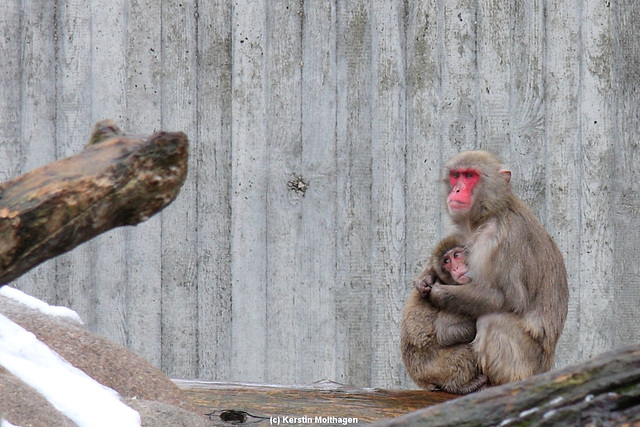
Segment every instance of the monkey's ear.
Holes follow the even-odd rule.
[[[506,182],[507,183],[509,183],[511,178],[511,171],[509,170],[500,170],[500,173],[502,177]]]

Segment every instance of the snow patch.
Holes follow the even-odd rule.
[[[0,365],[42,394],[53,406],[81,427],[140,426],[140,414],[123,403],[117,392],[97,382],[80,370],[73,366],[33,335],[0,313]],[[9,424],[2,420],[2,427]]]
[[[549,405],[556,405],[560,403],[563,399],[563,397],[561,396],[558,397],[549,402]]]
[[[83,323],[80,317],[75,311],[63,306],[54,306],[50,305],[45,302],[27,294],[19,290],[5,285],[5,286],[0,287],[0,294],[6,297],[14,300],[18,302],[52,316],[68,318],[82,324]]]
[[[540,409],[538,408],[531,408],[533,409],[526,410],[521,412],[519,416],[521,418],[525,417],[538,411]]]

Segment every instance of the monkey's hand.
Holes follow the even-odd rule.
[[[427,285],[427,284],[424,280],[420,280],[416,279],[413,284],[420,294],[421,297],[427,299],[431,290],[431,286]]]
[[[428,298],[429,294],[430,294],[432,285],[435,283],[435,272],[433,268],[425,268],[419,276],[415,279],[413,283],[415,287],[419,292],[422,298]]]

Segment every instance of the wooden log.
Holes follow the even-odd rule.
[[[462,397],[442,392],[431,392],[423,390],[388,390],[351,388],[332,382],[323,382],[310,386],[284,386],[185,380],[173,380],[196,406],[201,414],[207,414],[220,425],[242,424],[261,425],[288,424],[305,421],[315,424],[348,424],[375,422],[375,426],[452,426],[625,425],[640,426],[640,345],[607,353],[584,363],[538,375],[521,382],[491,388]]]
[[[492,388],[462,397],[393,419],[379,422],[377,426],[508,426],[525,425],[529,426],[546,425],[627,425],[640,426],[640,345],[606,353],[587,362],[536,376],[520,382]]]
[[[187,167],[188,141],[185,134],[160,132],[144,137],[130,137],[123,134],[113,121],[108,120],[97,123],[85,150],[77,155],[51,163],[0,185],[0,287],[44,261],[67,251],[103,232],[119,226],[138,224],[161,210],[174,200],[186,177]]]
[[[182,389],[185,396],[196,405],[198,412],[203,415],[208,415],[215,425],[227,425],[223,421],[241,424],[264,426],[281,424],[350,425],[369,423],[379,420],[392,418],[420,408],[453,399],[458,396],[443,392],[432,392],[424,390],[385,390],[370,388],[354,388],[330,381],[322,381],[312,385],[292,386],[238,383],[190,380],[172,380]]]

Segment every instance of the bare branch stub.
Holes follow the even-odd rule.
[[[175,199],[186,177],[188,153],[188,140],[184,133],[158,132],[146,137],[130,137],[125,135],[112,120],[97,123],[87,147],[81,153],[49,164],[6,182],[0,183],[0,280],[0,286],[18,277],[45,260],[65,252],[109,229],[125,225],[136,225],[163,209]]]

